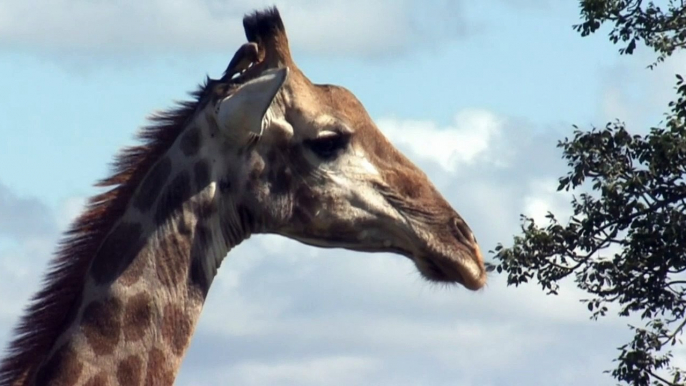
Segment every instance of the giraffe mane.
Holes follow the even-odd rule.
[[[214,81],[208,78],[196,91],[190,93],[192,100],[177,102],[176,108],[154,114],[147,119],[152,123],[140,130],[136,137],[143,143],[123,149],[116,157],[112,165],[113,171],[110,176],[96,183],[95,186],[110,189],[90,198],[86,208],[63,235],[56,252],[43,279],[42,288],[34,295],[14,331],[14,338],[6,349],[4,358],[0,363],[0,385],[23,383],[31,378],[63,329],[81,296],[86,273],[99,247],[108,233],[124,213],[133,194],[151,167],[172,145],[188,122],[204,104],[208,90],[212,90]]]

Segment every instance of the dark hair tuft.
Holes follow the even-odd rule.
[[[285,29],[279,12],[276,6],[272,6],[260,11],[255,11],[246,15],[243,20],[243,24],[247,40],[250,42],[258,42],[258,40],[264,41],[271,37],[281,34],[285,34]]]

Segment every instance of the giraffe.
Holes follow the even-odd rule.
[[[114,174],[96,184],[108,190],[94,197],[66,234],[49,269],[44,287],[35,295],[0,366],[0,385],[173,385],[218,267],[231,249],[254,234],[278,234],[315,247],[374,252],[392,252],[410,258],[422,276],[432,282],[455,283],[475,292],[486,284],[487,274],[477,240],[467,224],[415,165],[389,143],[352,93],[341,86],[312,83],[293,62],[283,22],[276,6],[247,14],[242,21],[248,42],[240,47],[219,79],[206,79],[189,102],[181,103],[176,109],[152,116],[153,123],[139,133],[142,144],[124,150],[116,160]]]

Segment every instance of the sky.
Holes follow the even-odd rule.
[[[578,2],[550,0],[443,0],[313,1],[125,0],[114,2],[83,0],[5,0],[0,3],[0,168],[0,344],[4,348],[23,308],[38,286],[61,234],[80,211],[86,198],[98,192],[92,185],[107,174],[116,151],[135,142],[134,135],[153,111],[168,108],[209,75],[218,78],[244,37],[241,21],[243,14],[274,3],[280,8],[296,63],[312,81],[344,85],[360,99],[384,134],[425,172],[475,232],[488,261],[497,243],[509,244],[519,228],[521,212],[542,220],[548,209],[562,216],[569,214],[569,193],[555,193],[557,178],[567,173],[556,142],[573,133],[573,124],[586,129],[620,118],[632,132],[641,133],[660,122],[673,92],[674,74],[686,64],[686,56],[676,56],[652,71],[645,69],[654,57],[644,48],[631,57],[620,56],[606,37],[607,30],[583,39],[571,27],[579,21]],[[299,385],[391,384],[396,385],[614,385],[604,370],[612,369],[617,347],[629,340],[628,320],[615,317],[592,321],[573,283],[564,283],[559,296],[547,296],[535,285],[508,288],[503,277],[493,273],[486,288],[478,292],[432,285],[422,280],[413,264],[402,256],[317,249],[277,236],[254,236],[231,251],[219,270],[176,384]],[[686,351],[677,346],[676,362],[686,364]]]

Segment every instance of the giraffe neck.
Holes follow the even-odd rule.
[[[217,200],[218,192],[231,184],[224,180],[227,170],[216,170],[201,150],[204,139],[212,135],[213,126],[201,115],[186,127],[167,153],[157,161],[134,194],[125,213],[102,243],[88,271],[81,298],[76,300],[66,328],[58,338],[35,375],[35,384],[85,385],[90,384],[129,385],[172,385],[190,341],[217,268],[230,249],[248,237],[253,229],[248,213],[229,199]]]

